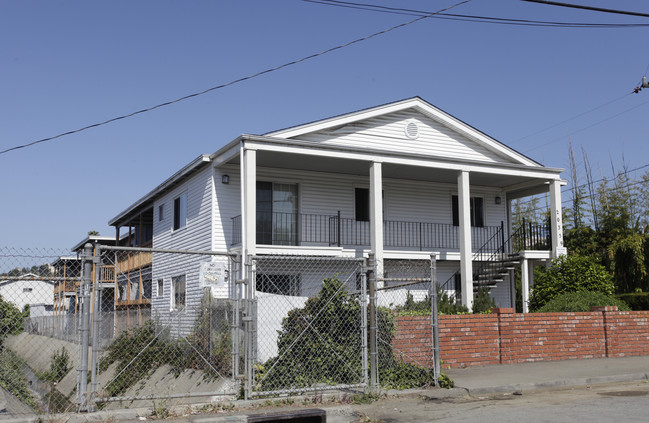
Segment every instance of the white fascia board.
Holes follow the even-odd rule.
[[[240,153],[240,139],[236,139],[237,142],[228,144],[229,148],[222,149],[215,153],[211,156],[214,167],[219,167],[226,163],[236,156]]]
[[[323,120],[295,127],[269,133],[264,135],[269,137],[294,138],[309,133],[320,131],[371,118],[413,108],[443,125],[484,146],[491,151],[513,160],[518,163],[533,167],[543,167],[538,163],[532,160],[447,113],[420,98],[417,97],[373,108]]]
[[[531,168],[522,165],[495,163],[484,163],[472,161],[460,161],[431,158],[422,159],[415,155],[409,155],[404,153],[388,155],[384,152],[364,150],[359,151],[352,148],[325,146],[321,144],[301,141],[300,142],[279,140],[254,140],[250,139],[245,142],[246,148],[251,148],[261,151],[271,151],[325,157],[356,160],[369,162],[373,161],[387,163],[430,168],[475,172],[536,178],[542,178],[550,180],[559,180],[562,169],[558,169],[543,167],[535,167]]]
[[[292,138],[300,136],[308,133],[320,131],[358,121],[367,119],[386,114],[396,112],[417,106],[423,101],[417,98],[412,98],[392,103],[359,111],[321,120],[315,122],[273,132],[264,135],[269,137]]]

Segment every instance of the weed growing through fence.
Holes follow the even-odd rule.
[[[52,383],[59,383],[67,373],[71,370],[69,353],[65,347],[62,347],[61,349],[54,352],[50,358],[50,366],[49,370],[35,373],[39,379]]]
[[[38,399],[32,394],[27,380],[23,373],[22,369],[27,366],[17,355],[10,350],[0,346],[0,386],[12,394],[22,402],[27,405],[35,411],[39,411]]]
[[[117,362],[116,377],[105,388],[108,396],[118,396],[137,383],[142,382],[161,366],[169,365],[176,378],[186,369],[201,370],[206,378],[212,380],[220,376],[228,376],[231,369],[231,337],[228,317],[230,310],[229,306],[221,307],[210,303],[208,298],[204,298],[194,329],[186,338],[171,338],[168,329],[162,329],[152,321],[148,321],[142,326],[130,331],[122,333],[109,347],[106,355],[101,362],[100,371],[104,371],[113,363]]]

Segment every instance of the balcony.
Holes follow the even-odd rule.
[[[280,245],[313,246],[361,247],[370,245],[370,222],[344,218],[340,214],[332,215],[298,214],[286,213],[272,213],[272,219],[257,219],[257,244]],[[459,227],[449,224],[385,220],[383,226],[384,248],[425,251],[432,250],[459,250]],[[502,226],[486,226],[484,227],[472,227],[472,250],[476,250],[482,248],[484,252],[494,252],[500,250],[503,244]],[[232,245],[239,245],[241,241],[241,215],[232,218]]]

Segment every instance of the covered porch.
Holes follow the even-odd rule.
[[[505,244],[524,250],[543,250],[548,257],[555,257],[563,253],[561,214],[560,170],[547,168],[537,164],[531,165],[465,160],[326,145],[315,142],[290,140],[256,136],[242,136],[227,149],[213,158],[217,172],[222,167],[239,170],[241,213],[230,217],[231,233],[229,245],[251,255],[269,245],[292,247],[297,251],[311,247],[360,249],[372,252],[376,258],[376,271],[381,275],[384,251],[391,250],[451,253],[459,258],[463,304],[471,308],[475,273],[474,262],[484,260],[488,255],[505,252]],[[512,241],[510,210],[512,200],[542,193],[549,193],[551,208],[549,225],[528,225],[528,237]],[[284,185],[292,183],[301,188],[281,188],[283,196],[294,198],[283,202],[275,209],[259,197],[265,195],[258,181],[279,180]],[[335,188],[325,192],[326,182],[347,179],[364,182],[363,188],[358,183],[348,189],[356,193],[349,208],[339,207],[342,200],[330,197]],[[309,185],[300,178],[301,173],[317,174],[323,182],[321,200],[300,197]],[[443,200],[427,198],[423,193],[430,187],[435,187],[438,196],[445,195]],[[367,192],[367,211],[362,211],[360,189]],[[278,175],[270,179],[267,174]]]

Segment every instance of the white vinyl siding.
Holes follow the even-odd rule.
[[[173,213],[165,213],[161,221],[158,216],[154,216],[153,246],[156,248],[180,250],[184,249],[208,251],[212,246],[212,230],[211,214],[213,193],[212,174],[211,167],[208,166],[158,199],[154,204],[154,212],[158,211],[158,205],[163,204],[173,205],[176,198],[186,194],[186,226],[181,230],[173,230],[174,218]],[[152,297],[152,315],[160,320],[161,324],[168,324],[174,334],[187,335],[193,327],[194,318],[203,295],[203,290],[199,285],[200,262],[210,260],[209,256],[160,253],[153,253],[153,280],[165,280],[163,295]],[[173,296],[172,277],[184,274],[186,279],[185,310],[172,310]]]
[[[322,131],[297,137],[302,140],[322,142],[322,144],[374,149],[400,153],[408,153],[426,156],[433,156],[465,160],[505,163],[515,163],[512,159],[497,154],[474,141],[451,130],[432,119],[416,112],[408,111],[396,113],[370,119],[329,131]],[[419,134],[417,139],[411,139],[407,137],[404,130],[408,122],[416,122],[419,127]]]

